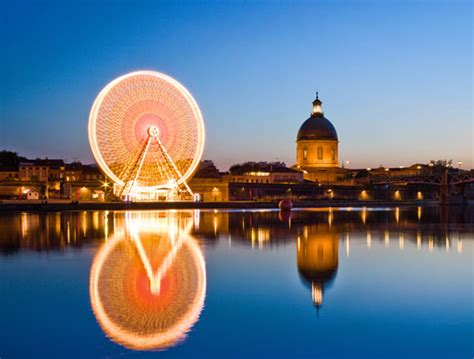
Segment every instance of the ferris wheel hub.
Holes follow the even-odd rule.
[[[149,136],[154,137],[158,137],[159,133],[159,130],[157,126],[151,126],[149,127],[147,133],[148,131]]]

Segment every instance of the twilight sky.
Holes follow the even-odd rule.
[[[463,168],[473,168],[473,119],[472,114],[473,8],[471,0],[379,1],[346,0],[282,1],[92,1],[8,1],[1,4],[0,23],[2,48],[1,65],[0,149],[14,150],[27,157],[76,158],[88,163],[93,161],[87,138],[88,115],[96,95],[109,82],[120,75],[134,70],[147,69],[163,72],[177,79],[190,90],[203,111],[207,134],[204,158],[214,160],[221,170],[226,170],[231,164],[248,160],[282,160],[291,166],[295,160],[295,138],[299,127],[309,115],[315,91],[319,91],[326,117],[333,122],[338,132],[340,161],[350,160],[350,167],[398,166],[435,159],[451,159],[464,162]]]

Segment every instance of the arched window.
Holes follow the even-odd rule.
[[[332,148],[332,161],[335,161],[336,159],[336,150],[334,146]]]
[[[305,146],[303,149],[303,160],[306,161],[307,159],[307,149]]]
[[[317,156],[318,160],[322,160],[323,158],[323,149],[322,147],[318,147],[317,150]]]

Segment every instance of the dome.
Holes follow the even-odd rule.
[[[300,128],[297,135],[297,141],[302,140],[338,140],[337,133],[335,128],[331,122],[323,116],[317,116],[313,115],[305,121]]]
[[[322,102],[319,100],[317,92],[316,98],[313,102],[313,108],[312,112],[311,117],[306,120],[302,125],[299,130],[297,136],[297,141],[302,140],[338,140],[337,133],[335,128],[331,122],[326,118],[324,116],[322,109]]]
[[[337,268],[330,269],[322,271],[311,270],[307,270],[298,268],[298,272],[301,279],[302,279],[308,283],[315,282],[319,282],[323,283],[332,284],[337,274],[338,270]]]

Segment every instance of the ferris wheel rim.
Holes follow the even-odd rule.
[[[113,172],[103,157],[98,145],[96,128],[97,124],[98,113],[105,98],[110,91],[119,83],[131,77],[139,75],[146,75],[155,77],[168,83],[178,89],[190,106],[193,112],[194,118],[196,119],[198,129],[197,134],[199,138],[195,154],[192,163],[182,177],[176,180],[177,185],[187,181],[196,171],[203,154],[205,139],[205,130],[204,121],[199,106],[190,92],[178,81],[172,77],[161,72],[150,70],[138,70],[120,76],[109,82],[99,93],[95,99],[89,114],[88,130],[89,142],[94,158],[99,166],[111,180],[120,186],[124,186],[127,184]],[[154,191],[160,189],[169,189],[169,184],[161,184],[152,186],[134,186],[135,190],[141,192]]]

